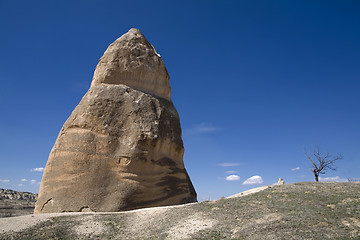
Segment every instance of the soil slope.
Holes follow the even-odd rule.
[[[168,207],[151,208],[115,213],[80,213],[42,214],[0,219],[0,239],[360,239],[360,183],[297,183],[268,187],[252,194],[212,201]]]

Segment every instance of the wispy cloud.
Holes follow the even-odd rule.
[[[7,183],[11,181],[7,179],[0,179],[0,182]]]
[[[300,167],[294,167],[296,168],[292,168],[291,171],[296,171],[300,170]]]
[[[35,184],[36,182],[36,180],[30,180],[31,185],[32,184]]]
[[[19,187],[23,186],[23,184],[18,184]]]
[[[227,171],[224,173],[229,174],[233,174],[237,172],[238,171]]]
[[[30,169],[30,172],[43,172],[44,170],[44,168],[40,167],[41,168],[36,168]]]
[[[237,175],[230,175],[226,177],[226,180],[229,181],[239,181],[240,179],[241,178]]]
[[[210,124],[206,123],[201,123],[196,125],[195,125],[190,129],[187,130],[188,133],[195,134],[200,134],[214,132],[220,130],[220,128],[215,127]]]
[[[325,178],[319,177],[319,181],[326,182],[346,182],[349,180],[342,178],[341,178],[338,176],[334,177],[327,177]]]
[[[219,163],[218,165],[222,167],[231,167],[243,165],[242,163],[230,162],[227,162],[223,163]]]
[[[256,175],[254,176],[253,176],[245,180],[242,184],[245,185],[249,185],[262,184],[263,182],[263,180],[261,176]]]
[[[25,182],[29,180],[26,179],[21,179],[21,182]]]

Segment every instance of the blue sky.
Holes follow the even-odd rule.
[[[185,147],[184,162],[198,194],[199,200],[217,199],[222,196],[228,196],[261,185],[275,183],[281,176],[287,183],[314,180],[303,152],[305,147],[309,152],[317,144],[323,150],[343,154],[343,160],[336,163],[337,171],[329,172],[321,177],[340,181],[349,178],[360,178],[360,14],[360,3],[356,1],[130,1],[14,1],[0,0],[0,99],[1,103],[0,120],[0,187],[24,191],[38,192],[39,184],[49,153],[63,124],[89,87],[97,62],[110,43],[133,27],[140,29],[161,55],[169,72],[172,91],[172,99],[180,115]]]

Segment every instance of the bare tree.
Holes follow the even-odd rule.
[[[321,174],[325,174],[327,170],[336,170],[333,166],[334,162],[342,159],[342,155],[338,154],[334,156],[331,155],[331,153],[327,152],[325,154],[321,154],[319,147],[320,146],[316,146],[313,150],[312,154],[307,153],[305,149],[304,153],[305,155],[311,163],[312,165],[310,169],[313,173],[315,177],[315,181],[318,182],[319,180],[319,175]]]

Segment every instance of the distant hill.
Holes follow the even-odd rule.
[[[115,213],[66,213],[33,215],[0,219],[0,239],[172,239],[302,239],[360,239],[360,183],[317,183],[300,183],[270,186],[252,194],[240,194],[236,197],[198,203],[168,207],[151,208]]]
[[[5,189],[0,189],[0,218],[18,216],[32,214],[34,210],[34,208],[37,198],[37,194],[35,194],[27,192],[21,192]]]

